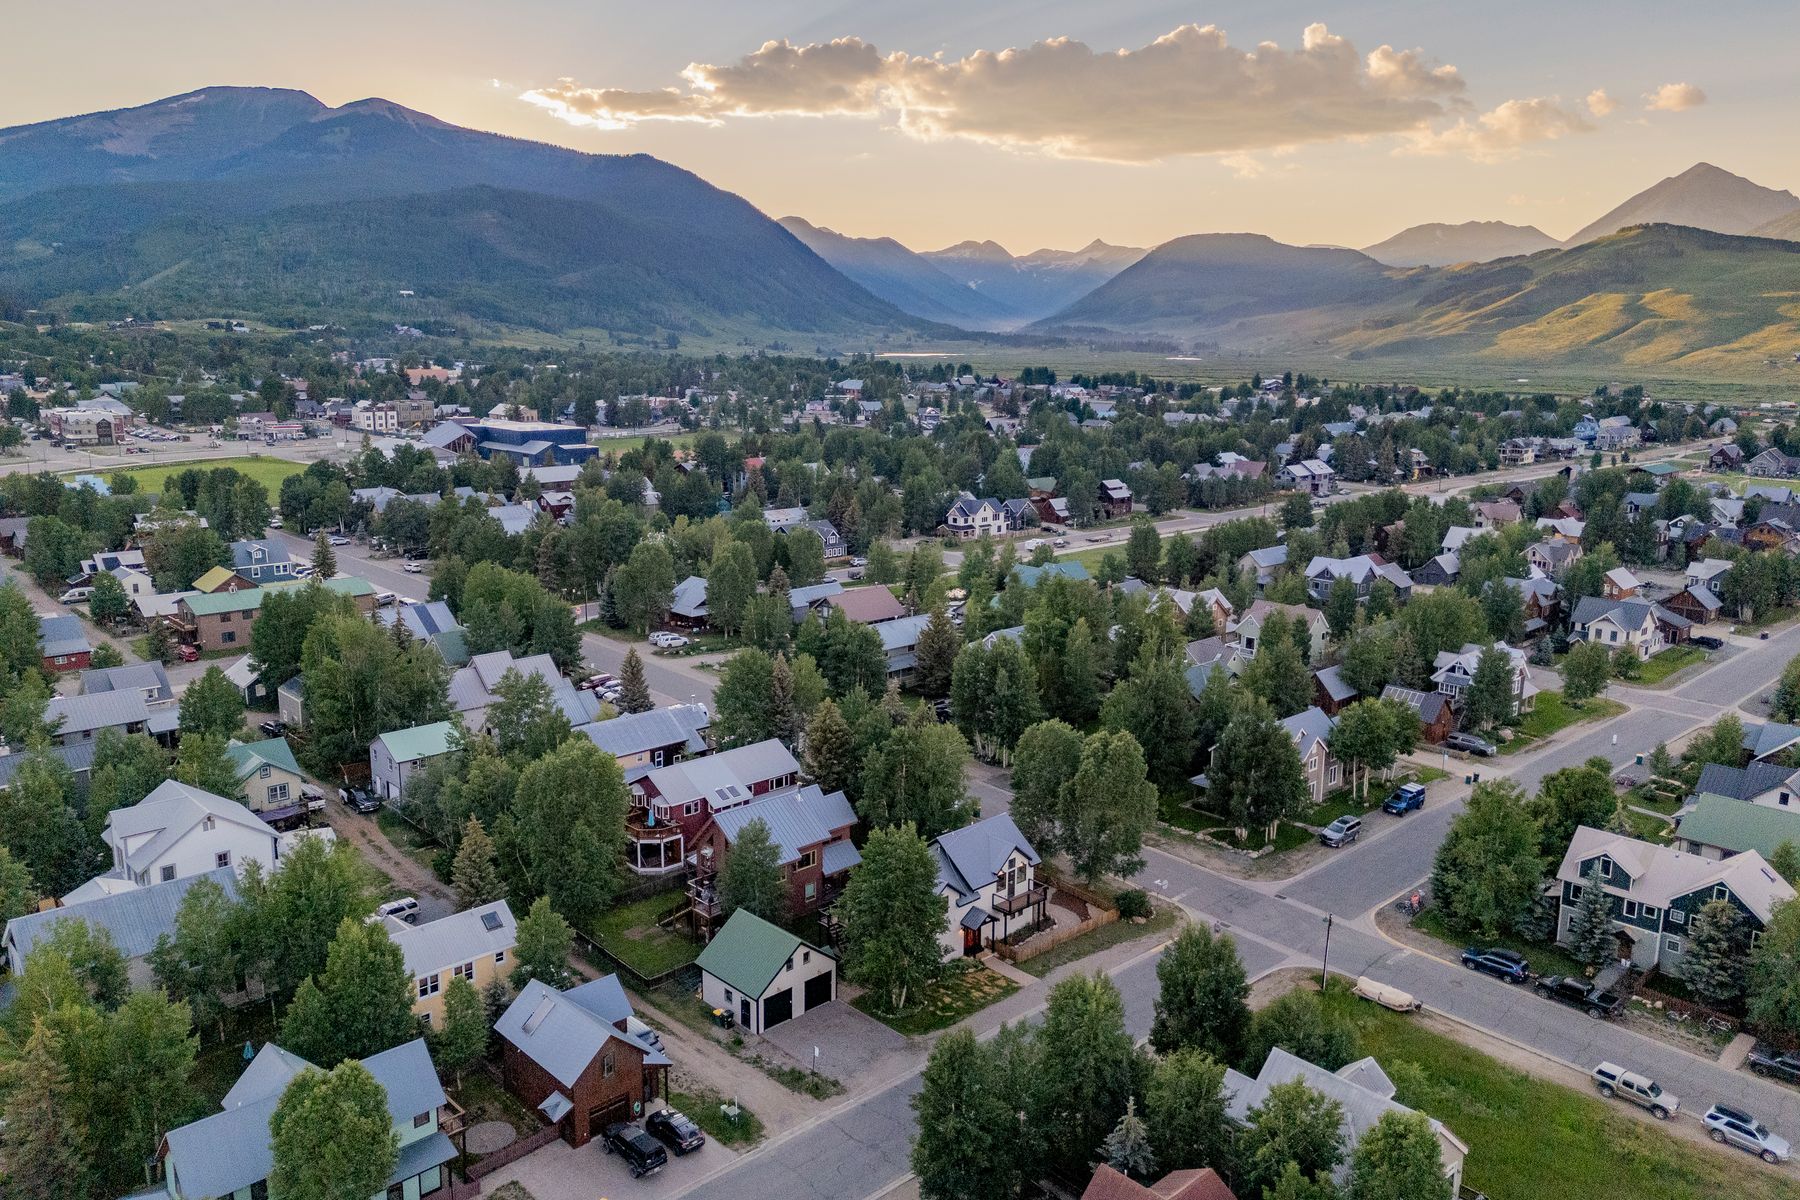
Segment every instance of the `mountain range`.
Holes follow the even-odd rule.
[[[854,238],[814,225],[800,217],[782,217],[778,223],[849,279],[914,316],[970,329],[997,329],[1023,324],[1026,318],[1013,308],[954,278],[926,258],[891,238]],[[1063,306],[1059,303],[1035,315],[1041,317]]]
[[[1521,226],[1495,221],[1472,221],[1459,224],[1429,223],[1411,227],[1383,241],[1364,248],[1363,253],[1381,263],[1393,267],[1442,266],[1465,262],[1482,262],[1558,248],[1562,244],[1533,226]]]

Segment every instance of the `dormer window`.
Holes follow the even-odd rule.
[[[1597,873],[1601,879],[1607,880],[1611,880],[1612,876],[1612,864],[1609,858],[1601,857],[1597,862],[1596,867]]]

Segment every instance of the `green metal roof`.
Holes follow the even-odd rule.
[[[260,608],[264,595],[273,591],[308,586],[310,581],[296,580],[236,591],[185,596],[182,601],[196,616],[215,615],[227,612],[251,611]],[[366,580],[354,577],[340,577],[325,582],[323,586],[337,593],[353,597],[372,595],[376,589]]]
[[[743,909],[738,909],[703,950],[696,961],[699,967],[745,995],[760,998],[791,957],[802,947],[827,952]]]
[[[1678,837],[1684,840],[1719,847],[1732,852],[1755,850],[1766,859],[1786,840],[1800,846],[1800,813],[1715,794],[1703,794],[1697,800],[1693,810],[1681,818]]]
[[[240,780],[266,764],[298,775],[302,773],[286,740],[280,737],[252,743],[234,741],[228,744],[226,752],[232,762]]]
[[[452,748],[452,737],[457,727],[449,720],[385,733],[378,738],[397,762],[411,762],[448,753]]]

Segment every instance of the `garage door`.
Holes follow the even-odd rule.
[[[792,1018],[793,1014],[793,1001],[792,988],[785,989],[766,998],[763,1005],[763,1029],[771,1028]]]
[[[832,1000],[832,988],[833,976],[830,972],[813,977],[806,981],[804,987],[804,1007],[807,1012]]]
[[[606,1129],[610,1124],[629,1121],[631,1117],[631,1103],[629,1097],[621,1097],[604,1105],[592,1107],[589,1112],[589,1136],[597,1138],[603,1136]]]

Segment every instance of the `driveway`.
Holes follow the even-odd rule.
[[[734,1151],[710,1141],[700,1150],[678,1158],[671,1151],[667,1166],[644,1179],[633,1179],[620,1157],[607,1152],[597,1137],[579,1150],[558,1139],[482,1179],[484,1193],[490,1194],[506,1182],[517,1182],[536,1200],[593,1200],[597,1197],[673,1198],[693,1188],[713,1174],[729,1167],[740,1156]]]
[[[886,1056],[907,1053],[909,1039],[840,999],[819,1007],[764,1032],[763,1037],[804,1069],[814,1068],[814,1047],[819,1051],[816,1070],[848,1085],[865,1076]]]

